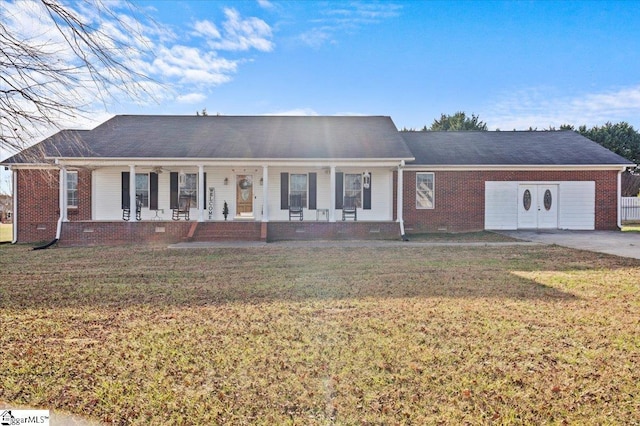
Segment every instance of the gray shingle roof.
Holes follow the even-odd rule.
[[[427,132],[400,132],[416,159],[408,164],[413,165],[526,165],[632,165],[633,163],[573,131],[487,131]]]
[[[61,132],[39,144],[51,157],[144,158],[268,159],[409,159],[413,157],[389,116],[377,116],[145,116],[122,115],[115,117],[87,132]],[[80,135],[84,148],[66,138],[76,140]]]

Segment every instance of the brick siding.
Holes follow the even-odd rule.
[[[599,230],[617,230],[617,171],[471,171],[465,172],[435,171],[435,208],[431,210],[418,210],[415,206],[415,171],[404,171],[403,216],[407,233],[428,232],[470,232],[484,229],[484,194],[486,181],[595,181],[596,187],[595,216],[595,228]],[[191,222],[91,222],[91,172],[87,170],[78,170],[78,209],[69,209],[68,216],[69,223],[64,223],[61,244],[76,245],[135,243],[140,241],[164,243],[184,241],[188,238]],[[23,243],[49,241],[54,238],[59,214],[59,172],[55,170],[17,170],[18,241]],[[308,222],[293,224],[286,222],[269,222],[264,233],[269,240],[340,239],[391,239],[399,237],[399,229],[394,222],[379,223],[375,222],[322,223]],[[396,205],[397,172],[393,172],[393,220],[397,219]],[[157,232],[157,227],[163,227],[165,232]]]
[[[101,221],[89,222],[68,222],[63,224],[59,246],[80,246],[113,245],[148,243],[153,244],[167,244],[187,241],[190,227],[197,222],[189,221],[156,222],[152,221],[136,222],[137,221],[128,222],[123,221],[115,222]]]
[[[59,203],[59,170],[30,170],[22,169],[17,171],[17,193],[15,198],[18,204],[17,226],[18,230],[18,242],[27,243],[49,241],[55,238],[57,223],[60,214]],[[68,209],[68,221],[91,220],[91,172],[87,170],[78,170],[78,209]]]
[[[431,232],[467,232],[484,230],[485,200],[485,181],[546,181],[550,182],[563,181],[595,181],[596,190],[595,205],[595,229],[600,230],[617,230],[617,170],[607,171],[455,171],[435,171],[435,186],[434,209],[417,209],[415,189],[417,171],[403,171],[403,217],[408,233]],[[431,172],[425,168],[424,172]]]

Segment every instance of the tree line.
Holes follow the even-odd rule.
[[[558,128],[550,127],[541,131],[574,131],[625,158],[636,164],[640,164],[640,132],[627,122],[614,123],[608,122],[601,126],[588,127],[584,125],[577,127],[570,124],[563,124]],[[434,120],[430,126],[424,126],[420,131],[488,131],[488,125],[480,119],[478,115],[472,114],[468,116],[465,112],[459,111],[453,114],[443,114]],[[539,131],[537,128],[530,127],[528,131]],[[415,131],[415,129],[402,128],[403,131]]]

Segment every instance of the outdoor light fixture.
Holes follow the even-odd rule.
[[[370,187],[370,182],[371,174],[367,171],[366,170],[363,174],[363,186],[365,189],[369,189]]]
[[[225,177],[224,180],[224,185],[228,185],[229,181],[228,177]]]
[[[262,187],[263,183],[264,179],[261,177],[259,182]]]

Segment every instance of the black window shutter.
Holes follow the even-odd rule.
[[[289,206],[289,173],[281,173],[281,210],[288,210]]]
[[[317,187],[317,174],[315,173],[309,173],[308,178],[309,176],[309,207],[307,207],[311,210],[315,210],[316,209]]]
[[[343,179],[344,177],[342,172],[338,172],[340,173],[336,173],[335,182],[335,199],[336,209],[342,209],[343,207],[343,186],[344,188]]]
[[[208,196],[207,181],[207,176],[205,172],[204,174],[204,178],[203,182],[204,188],[203,195],[204,193],[203,208],[206,209],[207,209]]]
[[[121,186],[121,209],[129,209],[130,203],[130,172],[122,172],[121,177],[122,175]]]
[[[170,172],[170,209],[174,209],[178,208],[178,172]]]
[[[372,209],[371,208],[371,199],[372,179],[372,175],[370,172],[369,177],[369,188],[363,188],[363,209],[368,210]]]
[[[158,210],[158,174],[151,172],[150,175],[150,180],[149,182],[150,186],[149,191],[150,189],[149,200],[149,210]]]

